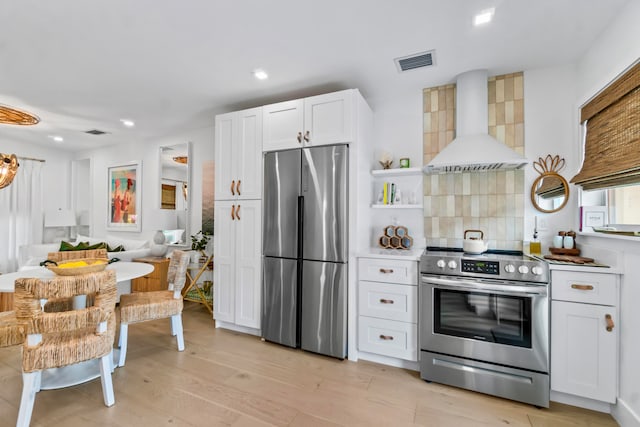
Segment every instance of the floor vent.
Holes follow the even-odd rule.
[[[93,129],[85,132],[85,133],[93,135],[103,135],[109,133],[107,132],[95,129]]]
[[[399,72],[403,72],[413,70],[418,68],[429,67],[435,65],[435,50],[428,51],[414,54],[407,56],[394,59],[397,68]]]

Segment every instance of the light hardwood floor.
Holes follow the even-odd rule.
[[[219,425],[242,426],[456,426],[617,426],[609,415],[553,403],[551,409],[537,409],[529,405],[423,381],[416,372],[365,362],[341,361],[263,342],[259,338],[214,328],[213,321],[204,307],[195,303],[186,303],[184,314],[186,351],[177,353],[174,338],[170,336],[168,320],[129,326],[129,349],[126,366],[115,370],[113,377],[116,404],[110,408],[104,407],[99,380],[66,389],[39,392],[36,399],[31,426],[215,426]],[[0,426],[14,426],[22,388],[19,347],[0,349]]]

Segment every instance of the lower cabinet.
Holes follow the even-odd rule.
[[[254,333],[259,333],[261,314],[261,257],[262,221],[260,200],[216,200],[215,206],[214,257],[214,318],[217,326],[227,326],[233,329],[233,325],[252,329]]]
[[[152,272],[144,276],[137,278],[131,280],[131,288],[132,292],[140,292],[166,290],[168,289],[167,274],[168,274],[169,258],[157,257],[145,257],[143,258],[137,258],[132,260],[135,262],[141,262],[153,265],[154,269]]]
[[[618,313],[617,309],[618,287],[618,275],[564,271],[552,271],[551,287],[552,291],[551,314],[551,390],[604,402],[615,403],[617,395],[618,347]]]
[[[417,261],[407,261],[399,260],[393,261],[371,258],[360,258],[358,268],[359,279],[358,300],[358,350],[365,352],[412,361],[417,361],[418,350],[417,341],[417,279]]]

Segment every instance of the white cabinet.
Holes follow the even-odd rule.
[[[617,394],[618,339],[619,319],[617,310],[618,290],[618,275],[610,274],[552,270],[551,281],[551,390],[604,402],[615,403]]]
[[[358,350],[365,352],[412,361],[417,361],[417,303],[418,261],[390,260],[375,258],[360,258],[358,266]]]
[[[260,199],[262,190],[262,107],[219,115],[215,119],[215,157],[216,161],[215,176],[215,200],[247,199]]]
[[[261,240],[262,236],[261,225],[262,221],[260,200],[242,200],[216,201],[215,206],[214,258],[215,262],[214,275],[214,318],[218,321],[256,330],[260,330],[261,284]]]
[[[354,89],[337,92],[263,106],[263,151],[269,151],[301,147],[353,142],[355,130],[354,128],[353,105]]]

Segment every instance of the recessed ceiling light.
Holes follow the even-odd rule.
[[[268,74],[265,71],[261,69],[258,69],[253,71],[254,77],[260,80],[264,80],[268,78]]]
[[[482,11],[474,17],[474,25],[476,26],[488,23],[491,21],[493,16],[495,12],[495,8],[491,8]]]
[[[125,127],[133,127],[135,126],[135,122],[131,120],[127,119],[122,119],[120,120]]]
[[[60,136],[54,135],[50,135],[49,137],[54,140],[54,141],[59,143],[64,141],[64,138]]]

